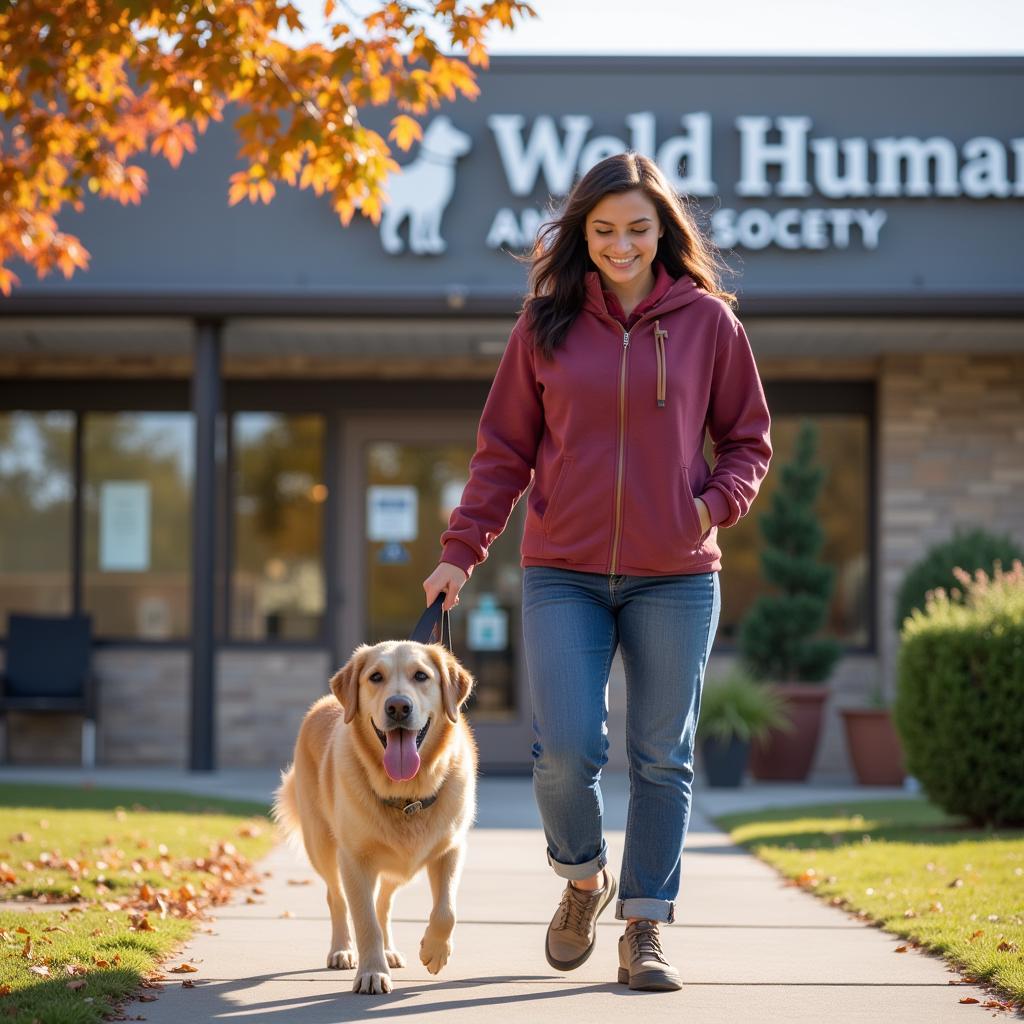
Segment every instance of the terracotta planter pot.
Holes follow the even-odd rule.
[[[888,709],[841,709],[849,754],[858,783],[862,785],[900,785],[904,782],[905,772],[902,748]]]
[[[829,698],[826,684],[778,683],[771,687],[784,701],[786,711],[795,728],[789,733],[773,729],[766,739],[752,745],[750,761],[751,775],[756,779],[766,781],[804,781],[807,777],[817,749],[825,701]]]

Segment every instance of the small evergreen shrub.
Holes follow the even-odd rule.
[[[970,573],[978,569],[991,573],[997,561],[1005,568],[1016,559],[1024,559],[1024,549],[1008,535],[997,535],[979,528],[970,531],[956,530],[952,538],[929,549],[923,558],[909,570],[898,592],[894,624],[897,631],[902,629],[904,621],[915,608],[924,609],[926,592],[941,587],[948,590],[956,586],[953,570],[958,567]]]
[[[791,460],[781,467],[779,484],[772,495],[769,508],[758,523],[764,542],[761,557],[763,575],[775,592],[757,597],[740,624],[737,641],[744,665],[756,679],[771,682],[820,682],[827,679],[842,649],[833,637],[819,635],[827,620],[834,580],[834,567],[818,561],[824,542],[824,532],[815,508],[825,477],[825,468],[816,462],[818,429],[810,420],[803,420],[798,431]]]
[[[946,811],[967,816],[975,824],[1024,825],[1024,565],[1017,559],[1010,573],[997,569],[991,578],[981,569],[971,575],[959,569],[954,573],[962,588],[930,592],[924,611],[915,610],[904,625],[898,661],[898,685],[892,716],[902,739],[908,771],[917,778],[930,799]]]

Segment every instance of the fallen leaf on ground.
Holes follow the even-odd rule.
[[[199,969],[187,963],[183,963],[177,967],[170,969],[171,973],[195,973]]]

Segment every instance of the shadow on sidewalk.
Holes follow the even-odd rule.
[[[463,1011],[497,1005],[507,1006],[578,997],[590,994],[652,996],[660,993],[634,991],[619,983],[575,983],[567,978],[558,991],[510,993],[505,986],[558,984],[560,979],[549,976],[525,975],[485,976],[469,980],[416,982],[403,986],[399,967],[393,979],[402,987],[383,995],[356,994],[350,990],[354,972],[318,971],[314,980],[309,971],[281,972],[225,982],[211,981],[198,987],[206,994],[205,1002],[216,998],[223,1004],[216,1008],[203,1007],[209,1019],[228,1017],[236,1021],[281,1019],[280,1015],[286,1011],[288,1024],[333,1024],[338,1021],[365,1020],[371,1013],[374,1020],[400,1019],[405,1016],[456,1010]],[[338,987],[329,993],[312,993],[307,997],[275,999],[238,1003],[228,999],[231,993],[242,993],[262,984],[288,980],[302,974],[312,981],[338,973]],[[493,995],[463,998],[445,998],[444,992],[469,992],[490,985],[501,989]],[[430,1005],[424,1005],[420,997],[430,998]]]

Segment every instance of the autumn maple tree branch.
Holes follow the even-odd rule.
[[[472,66],[487,68],[486,32],[535,13],[523,0],[495,0],[474,7],[459,0],[435,0],[420,4],[394,0],[376,5],[361,20],[346,2],[349,21],[336,20],[334,0],[324,0],[330,45],[291,46],[274,35],[282,26],[302,32],[300,12],[287,0],[11,0],[0,6],[0,285],[5,295],[20,281],[8,264],[18,259],[32,266],[41,278],[56,266],[67,277],[88,266],[89,255],[79,238],[58,229],[57,216],[66,204],[81,211],[85,192],[137,205],[147,188],[147,172],[130,160],[142,152],[161,155],[176,168],[212,120],[220,121],[229,102],[244,108],[235,123],[247,167],[229,179],[228,202],[271,202],[278,181],[327,195],[342,224],[348,225],[356,211],[379,223],[387,176],[398,169],[387,140],[360,122],[360,109],[392,103],[399,109],[387,138],[404,151],[423,135],[417,119],[447,100],[479,95]],[[427,30],[438,32],[467,58],[445,55]]]

